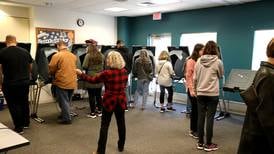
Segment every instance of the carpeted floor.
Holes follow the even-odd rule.
[[[159,113],[158,109],[154,108],[150,101],[144,111],[140,110],[140,105],[126,112],[126,122],[127,132],[125,150],[120,154],[194,154],[207,153],[204,151],[200,151],[196,149],[196,140],[192,138],[188,135],[189,127],[189,119],[183,114],[180,112],[184,109],[184,105],[178,104],[174,105],[177,111],[173,112]],[[87,118],[86,114],[89,110],[88,103],[85,101],[75,101],[73,107],[78,116],[73,118],[73,123],[70,125],[61,125],[57,123],[57,115],[59,114],[55,103],[43,104],[39,106],[39,116],[45,120],[45,123],[41,124],[33,120],[31,122],[30,128],[24,131],[23,136],[30,140],[31,144],[8,152],[10,154],[90,154],[94,151],[96,151],[100,122],[100,118]],[[210,153],[219,154],[235,154],[237,151],[243,121],[243,117],[232,115],[231,117],[220,121],[215,121],[213,141],[219,145],[219,150]],[[118,154],[117,145],[117,130],[115,118],[113,116],[108,136],[108,140],[106,152],[108,154]],[[0,112],[0,122],[1,122],[11,128],[14,128],[7,108]]]

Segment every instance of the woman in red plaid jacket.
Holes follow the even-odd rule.
[[[102,103],[103,107],[101,123],[100,134],[97,151],[98,154],[105,154],[108,130],[111,119],[113,112],[114,112],[116,119],[118,127],[119,140],[118,141],[118,149],[120,152],[124,150],[125,138],[126,134],[125,119],[124,114],[126,107],[127,100],[126,99],[125,89],[127,84],[128,76],[127,72],[125,68],[125,62],[123,58],[119,52],[114,51],[110,51],[106,59],[106,65],[110,68],[103,71],[97,75],[92,77],[87,75],[83,73],[78,68],[76,71],[80,78],[87,81],[91,83],[98,83],[103,82],[105,87],[105,92],[103,96],[103,100]]]

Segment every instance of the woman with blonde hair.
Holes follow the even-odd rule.
[[[100,52],[98,50],[96,45],[90,44],[88,47],[87,53],[84,59],[84,61],[82,65],[84,69],[89,76],[94,76],[103,70],[104,60],[104,55]],[[102,116],[102,107],[101,102],[102,104],[102,99],[101,95],[102,89],[103,84],[101,83],[92,84],[87,82],[85,82],[85,88],[87,88],[88,94],[89,96],[90,112],[87,116],[87,117],[92,118],[96,118],[96,116]],[[95,101],[96,99],[96,103]]]
[[[106,59],[106,65],[110,68],[99,73],[95,76],[89,76],[83,73],[80,69],[75,70],[80,77],[81,78],[91,83],[98,83],[103,82],[105,86],[105,92],[103,98],[102,104],[103,106],[101,122],[100,135],[98,143],[97,154],[105,154],[108,130],[112,115],[114,113],[116,118],[118,129],[119,140],[118,141],[118,149],[120,152],[124,150],[125,138],[126,134],[125,119],[124,115],[126,107],[127,101],[125,91],[127,84],[128,76],[127,72],[125,68],[125,62],[123,58],[119,52],[115,51],[110,51]]]
[[[158,59],[159,61],[156,67],[156,73],[158,74],[157,81],[160,86],[160,101],[161,107],[160,111],[161,113],[165,112],[166,109],[170,111],[172,111],[174,110],[172,106],[173,104],[173,93],[172,78],[175,74],[172,65],[170,61],[170,57],[168,52],[166,51],[162,51],[160,54]],[[167,102],[167,107],[165,110],[164,104],[164,100],[165,92],[166,88],[168,92],[168,99],[167,97],[168,103]]]

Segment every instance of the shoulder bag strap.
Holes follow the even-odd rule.
[[[161,71],[166,62],[161,66],[161,67],[159,71],[158,72],[159,75]]]

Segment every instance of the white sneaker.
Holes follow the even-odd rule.
[[[86,116],[89,118],[96,118],[96,114],[95,113],[91,113]]]
[[[130,103],[129,106],[130,108],[134,108],[135,107],[134,103]]]

